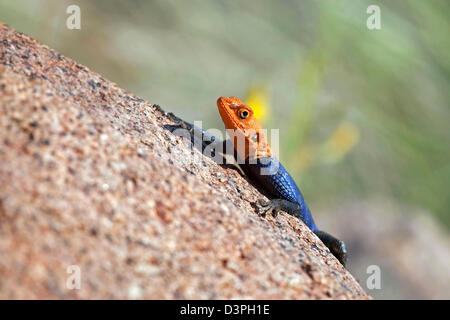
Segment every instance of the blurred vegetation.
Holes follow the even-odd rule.
[[[450,59],[449,24],[450,2],[443,0],[370,1],[334,0],[310,1],[169,1],[86,1],[0,0],[0,20],[29,35],[98,72],[152,103],[158,103],[189,121],[204,120],[204,128],[222,128],[215,104],[217,96],[239,96],[258,108],[258,113],[268,128],[280,128],[281,159],[295,176],[314,212],[314,203],[322,202],[338,207],[342,199],[375,197],[394,200],[428,209],[450,227],[450,182],[449,81]],[[68,4],[78,4],[81,8],[82,30],[68,30],[65,26]],[[381,30],[368,30],[366,9],[372,3],[381,7]]]

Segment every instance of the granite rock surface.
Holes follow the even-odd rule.
[[[362,299],[369,298],[352,276],[305,225],[295,218],[282,213],[276,218],[258,216],[252,203],[263,196],[236,170],[229,166],[221,166],[201,154],[164,127],[173,123],[163,111],[117,86],[96,73],[4,24],[0,24],[0,298],[5,299],[261,299]]]

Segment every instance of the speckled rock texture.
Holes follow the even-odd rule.
[[[5,25],[0,25],[0,298],[5,299],[226,299],[230,298],[241,299],[354,299],[369,298],[360,286],[306,226],[295,218],[282,213],[276,219],[270,216],[263,218],[257,215],[252,203],[263,196],[235,169],[218,165],[195,150],[163,127],[174,123],[162,111],[66,57]],[[81,289],[67,288],[68,268],[73,265],[80,267]]]

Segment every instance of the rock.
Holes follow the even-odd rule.
[[[189,147],[181,138],[174,135],[163,127],[174,123],[161,110],[126,91],[85,67],[5,25],[0,26],[0,299],[50,299],[59,298],[106,299],[110,298],[175,299],[320,299],[325,298],[352,299],[369,298],[359,285],[306,226],[295,218],[282,213],[277,217],[259,218],[251,204],[263,196],[243,178],[237,170],[220,166]],[[75,275],[79,276],[80,289],[71,285]]]

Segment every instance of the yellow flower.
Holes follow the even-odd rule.
[[[251,87],[249,91],[245,100],[245,104],[249,106],[253,109],[255,117],[260,123],[264,124],[268,118],[269,108],[269,95],[266,88],[261,85],[256,85]]]

